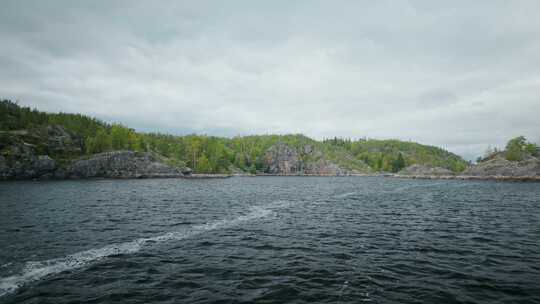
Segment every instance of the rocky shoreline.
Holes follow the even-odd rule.
[[[120,179],[139,178],[171,178],[186,177],[191,175],[191,169],[184,167],[177,167],[167,164],[167,161],[158,155],[148,152],[118,151],[95,154],[91,156],[78,158],[66,164],[61,165],[47,155],[34,155],[31,150],[28,150],[24,158],[11,159],[9,163],[4,157],[0,158],[0,180],[23,180],[34,179],[38,180],[59,179],[114,178]]]
[[[391,174],[386,174],[385,177],[397,178],[410,179],[419,179],[442,180],[491,180],[500,181],[523,182],[540,182],[540,176],[511,176],[489,175],[484,176],[464,175],[413,175]]]
[[[233,177],[233,175],[231,174],[189,174],[191,175],[186,175],[181,178],[190,179],[220,179]]]
[[[391,178],[414,179],[446,180],[488,180],[505,181],[540,182],[540,176],[511,176],[489,175],[485,176],[463,175],[407,175],[403,174],[381,173],[374,174],[342,174],[338,175],[334,174],[262,174],[250,175],[248,176],[261,177],[273,177],[277,176],[284,177],[384,177]],[[245,177],[249,175],[241,175]]]
[[[59,181],[64,180],[73,180],[120,179],[157,179],[161,178],[172,179],[224,179],[236,177],[380,177],[402,179],[446,180],[470,180],[475,181],[488,180],[508,182],[540,182],[540,176],[502,176],[496,175],[484,176],[462,175],[411,175],[384,173],[372,174],[283,174],[192,174],[188,175],[172,174],[161,174],[155,173],[153,174],[111,175],[107,176],[90,176],[86,177],[76,176],[71,176],[59,178],[55,177],[45,176],[27,179],[0,179],[0,182],[5,181],[29,180],[40,181],[55,180]]]
[[[444,168],[432,167],[417,164],[410,166],[395,174],[386,174],[385,176],[397,178],[422,179],[463,180],[485,180],[508,181],[531,181],[536,182],[540,181],[540,160],[532,156],[528,156],[519,161],[510,161],[506,159],[504,153],[498,153],[493,155],[488,159],[482,161],[468,167],[462,172],[456,174]]]
[[[497,152],[475,164],[470,164],[464,171],[456,173],[446,168],[415,163],[396,173],[376,172],[368,167],[356,166],[348,167],[338,163],[314,145],[307,144],[294,147],[281,142],[270,147],[266,150],[260,167],[246,172],[232,165],[227,169],[233,174],[208,174],[194,173],[181,161],[171,159],[154,152],[137,152],[130,150],[120,150],[88,155],[84,155],[83,141],[81,137],[59,126],[51,125],[30,132],[26,130],[0,131],[0,180],[52,180],[101,178],[124,179],[153,178],[184,178],[195,179],[228,178],[232,176],[248,176],[267,177],[271,176],[312,177],[359,176],[375,176],[416,179],[524,181],[540,181],[540,160],[537,153],[526,154],[518,160],[509,160],[505,152]]]

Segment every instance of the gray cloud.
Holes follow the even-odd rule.
[[[128,124],[140,130],[169,132],[179,134],[194,132],[228,136],[241,134],[301,132],[316,138],[333,136],[395,138],[441,146],[470,158],[482,153],[488,145],[502,146],[508,138],[522,134],[535,141],[540,141],[540,54],[540,4],[536,1],[488,1],[435,3],[431,1],[347,1],[336,3],[321,1],[270,2],[236,1],[226,3],[165,1],[138,3],[131,1],[42,1],[38,2],[4,1],[0,13],[0,66],[0,95],[44,110],[78,112]]]
[[[447,106],[454,103],[458,101],[457,97],[451,90],[443,89],[432,89],[425,92],[418,97],[419,103],[417,104],[421,107],[434,107]]]

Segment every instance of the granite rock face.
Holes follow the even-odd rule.
[[[510,161],[505,159],[503,155],[497,155],[490,159],[469,167],[461,175],[470,176],[505,176],[509,177],[530,176],[540,176],[540,159],[530,156],[521,161]]]
[[[352,173],[327,159],[325,159],[323,153],[311,145],[305,145],[298,149],[293,148],[286,144],[282,143],[278,143],[278,144],[271,146],[264,155],[263,163],[265,167],[265,173],[273,174],[294,175],[296,174],[301,175],[307,174],[320,175],[342,175]]]
[[[400,175],[431,176],[446,176],[455,175],[453,174],[455,173],[448,169],[439,167],[434,167],[423,165],[418,164],[414,164],[405,168],[399,172]]]
[[[181,169],[170,166],[164,163],[153,153],[142,153],[130,151],[115,151],[92,155],[91,157],[75,161],[67,168],[66,176],[70,178],[85,178],[94,177],[117,178],[139,178],[162,177],[182,177],[184,174]],[[187,169],[185,172],[189,172]]]
[[[27,179],[38,178],[44,175],[51,175],[56,170],[57,166],[56,162],[47,155],[38,155],[34,146],[30,144],[22,143],[16,143],[3,148],[0,157],[0,180],[16,179]]]
[[[298,154],[296,150],[292,148],[285,144],[280,143],[269,148],[266,152],[264,156],[264,165],[267,167],[266,172],[273,174],[294,174],[301,173],[302,165]]]

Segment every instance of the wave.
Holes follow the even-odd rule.
[[[200,225],[193,226],[187,230],[171,232],[153,237],[137,239],[129,242],[114,244],[99,248],[91,249],[79,252],[60,258],[36,262],[27,262],[23,268],[20,274],[7,277],[0,278],[0,297],[13,292],[22,286],[31,282],[39,280],[47,276],[83,267],[110,256],[136,253],[146,246],[154,244],[185,239],[212,230],[229,228],[252,220],[269,216],[273,212],[272,209],[285,207],[290,205],[290,203],[281,201],[272,203],[266,207],[252,207],[249,213],[233,219],[226,219]]]
[[[390,193],[396,192],[400,192],[416,188],[433,188],[437,186],[441,186],[444,185],[445,187],[460,188],[466,187],[475,186],[475,183],[472,181],[461,182],[461,183],[457,180],[444,180],[446,181],[441,181],[428,183],[428,182],[409,185],[404,186],[395,188],[387,192],[391,192]]]
[[[338,194],[340,195],[335,195],[335,198],[340,199],[349,198],[347,197],[353,196],[357,194],[357,192],[346,192],[348,193]]]
[[[449,183],[445,182],[433,182],[431,183],[424,183],[409,185],[395,188],[390,190],[389,192],[398,192],[405,191],[411,189],[417,188],[421,188],[428,187],[426,188],[443,185],[447,185]]]

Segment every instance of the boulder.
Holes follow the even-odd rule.
[[[188,167],[184,167],[182,168],[181,169],[181,173],[186,176],[190,176],[193,172],[194,171],[190,168]]]

